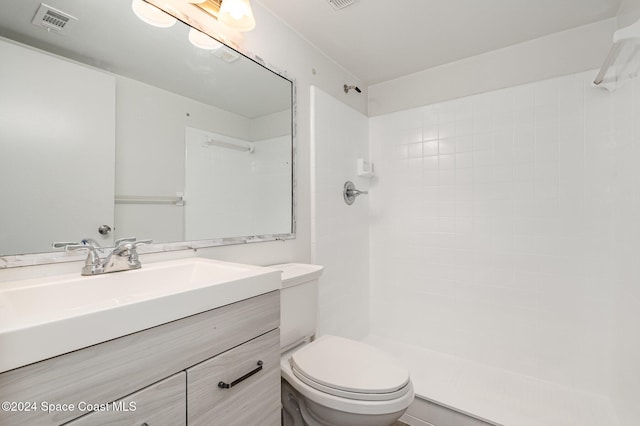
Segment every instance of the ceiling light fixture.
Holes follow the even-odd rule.
[[[146,23],[156,27],[165,28],[173,26],[177,21],[177,19],[154,6],[142,0],[132,0],[132,10],[139,19]]]
[[[248,0],[240,0],[241,3],[239,7],[234,6],[234,0],[205,0],[200,3],[194,3],[202,0],[133,0],[135,9],[135,3],[140,2],[148,6],[156,8],[169,16],[185,23],[203,34],[190,33],[190,41],[195,45],[204,49],[217,51],[217,40],[235,49],[243,39],[241,31],[247,31],[255,26],[255,20]],[[232,15],[240,18],[232,25],[227,25],[222,22],[221,15],[223,6],[232,11]],[[209,36],[212,40],[207,39],[205,35]]]
[[[209,50],[214,50],[218,49],[222,47],[222,43],[218,41],[206,34],[194,28],[191,28],[188,37],[190,42],[195,46],[202,49]]]
[[[219,12],[218,19],[224,24],[239,31],[243,31],[244,32],[253,30],[256,24],[249,0],[223,0]]]

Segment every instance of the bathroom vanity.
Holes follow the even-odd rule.
[[[67,424],[75,426],[104,424],[115,425],[214,425],[249,424],[276,425],[280,423],[279,317],[280,313],[279,272],[261,268],[230,264],[231,275],[215,284],[215,276],[198,287],[163,295],[153,294],[149,300],[165,299],[174,303],[176,312],[182,312],[180,318],[3,372],[0,376],[0,401],[9,401],[0,412],[0,425],[54,425]],[[81,316],[68,314],[67,336],[59,335],[54,338],[73,341],[77,335],[99,334],[100,330],[91,327],[90,314],[84,322]],[[226,285],[229,295],[210,293],[209,302],[214,308],[186,315],[185,306],[197,306],[196,299],[204,299],[206,290],[213,291]],[[156,316],[152,306],[136,301],[128,305],[138,307],[140,316]],[[213,266],[224,272],[226,263],[193,258],[195,266]],[[10,291],[0,291],[0,311],[8,307]],[[3,365],[9,365],[11,349],[4,344],[2,348],[10,355],[0,355]],[[112,280],[129,279],[135,272],[113,274]],[[188,261],[166,262],[172,268],[188,265]],[[105,310],[115,313],[111,321],[118,322],[118,305]],[[0,341],[9,331],[5,325],[0,332]],[[33,320],[24,330],[39,328]],[[88,279],[85,284],[98,286],[100,282]],[[226,303],[232,297],[241,297],[237,301]],[[40,344],[46,344],[47,340],[43,335]],[[164,287],[148,283],[149,287]],[[39,325],[48,325],[47,319]]]

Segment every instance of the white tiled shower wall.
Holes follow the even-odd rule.
[[[312,202],[311,224],[312,262],[325,266],[319,290],[318,334],[334,334],[357,339],[362,338],[369,333],[369,251],[368,196],[359,196],[353,205],[348,206],[343,199],[342,191],[345,181],[350,180],[361,190],[368,190],[369,179],[358,178],[356,174],[356,158],[368,158],[368,118],[317,88],[311,87],[312,118],[311,139],[312,161],[311,182]]]
[[[629,84],[614,94],[590,86],[596,72],[587,72],[370,118],[371,155],[379,177],[371,189],[371,275],[372,333],[607,396],[619,383],[623,373],[612,376],[612,361],[617,358],[638,357],[638,349],[633,332],[640,318],[631,308],[638,299],[638,198],[640,183],[638,137],[638,89]]]

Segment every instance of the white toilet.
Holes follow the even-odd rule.
[[[389,426],[399,419],[414,399],[414,393],[408,370],[400,365],[392,358],[383,352],[364,343],[340,337],[327,335],[311,341],[315,333],[318,297],[318,279],[323,270],[323,266],[300,264],[283,264],[270,266],[282,270],[281,307],[281,357],[283,426]]]

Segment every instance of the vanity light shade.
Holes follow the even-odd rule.
[[[154,6],[142,0],[132,0],[132,10],[139,19],[148,24],[156,27],[165,28],[173,26],[177,21],[177,19],[171,16]]]
[[[202,49],[209,50],[215,50],[221,47],[223,45],[218,41],[204,33],[195,29],[196,28],[191,28],[189,32],[189,41],[195,46]]]
[[[255,28],[255,21],[249,0],[223,0],[219,12],[218,19],[224,24],[239,31],[249,31]]]

